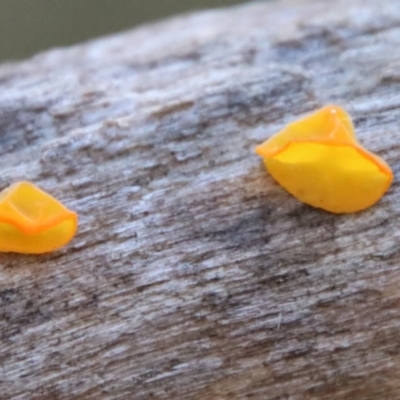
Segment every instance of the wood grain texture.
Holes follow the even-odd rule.
[[[400,399],[400,206],[398,181],[400,154],[400,2],[379,0],[291,1],[247,4],[236,8],[187,15],[67,49],[55,49],[21,63],[0,65],[0,187],[21,179],[32,180],[80,214],[80,228],[76,239],[64,249],[44,256],[0,254],[0,399],[175,399],[180,400],[261,399]],[[253,148],[293,119],[330,102],[342,105],[352,114],[361,143],[387,160],[395,172],[395,182],[386,196],[374,208],[352,215],[334,215],[303,205],[286,193],[266,174]]]

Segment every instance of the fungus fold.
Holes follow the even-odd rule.
[[[262,157],[268,171],[279,184],[299,200],[312,206],[321,208],[334,213],[347,213],[360,211],[371,206],[378,201],[389,188],[393,179],[392,171],[385,161],[378,156],[368,151],[358,142],[350,116],[339,106],[329,105],[312,114],[292,123],[257,147],[254,151]]]
[[[3,190],[0,194],[0,251],[5,252],[12,252],[38,254],[53,251],[65,245],[72,239],[76,232],[77,228],[77,214],[69,210],[54,198],[31,183],[23,181],[18,182]]]

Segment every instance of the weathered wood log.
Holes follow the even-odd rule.
[[[386,158],[398,176],[400,97],[400,3],[396,1],[357,0],[324,2],[280,1],[187,15],[67,49],[49,51],[24,62],[0,66],[0,118],[1,188],[20,179],[33,180],[80,214],[80,232],[67,248],[42,256],[0,254],[0,399],[400,399],[400,238],[399,229],[400,205],[397,182],[376,206],[354,215],[333,215],[297,202],[268,176],[252,149],[292,119],[330,102],[341,104],[351,112],[362,144]]]

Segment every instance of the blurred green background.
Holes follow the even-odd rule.
[[[8,60],[25,58],[37,52],[53,47],[69,45],[102,35],[127,29],[139,24],[162,18],[182,12],[206,8],[227,6],[245,2],[245,0],[0,0],[0,62]]]

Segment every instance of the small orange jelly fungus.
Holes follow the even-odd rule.
[[[333,105],[329,105],[310,115],[288,125],[281,131],[257,147],[254,151],[262,157],[269,172],[286,190],[299,200],[312,206],[321,208],[334,213],[346,213],[355,212],[368,208],[378,201],[389,188],[393,179],[391,168],[381,158],[365,149],[357,140],[350,116],[340,107]]]
[[[65,245],[72,239],[76,232],[77,228],[77,214],[69,210],[51,196],[38,188],[31,183],[22,181],[14,184],[4,190],[0,194],[0,251],[5,252],[32,253],[38,254],[53,251]]]

